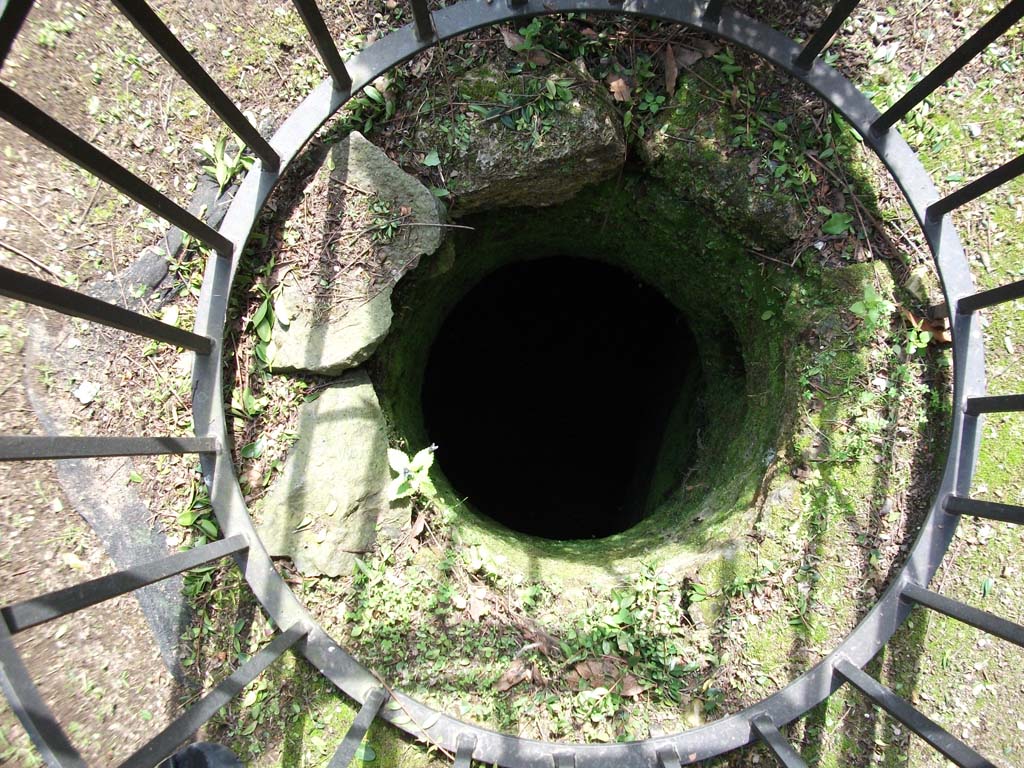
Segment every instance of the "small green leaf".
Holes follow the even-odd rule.
[[[188,510],[178,515],[177,524],[188,527],[192,525],[200,514],[194,510]]]
[[[367,96],[372,100],[380,104],[384,104],[384,98],[377,88],[371,85],[366,85],[363,90],[366,96]]]
[[[263,453],[265,445],[263,439],[261,438],[244,446],[241,450],[242,457],[249,459],[259,458]]]
[[[770,320],[775,314],[773,310],[767,310],[761,314],[761,319],[764,321]]]
[[[438,198],[446,198],[450,196],[449,190],[445,188],[431,187],[430,190],[433,195]]]
[[[252,326],[255,327],[259,326],[267,315],[270,303],[268,299],[264,299],[254,315],[252,319]]]
[[[840,235],[850,230],[853,220],[853,216],[844,212],[834,213],[825,223],[822,228],[824,233],[834,235]]]
[[[401,473],[409,467],[410,461],[408,457],[403,451],[392,448],[388,448],[387,452],[390,468],[397,473]]]
[[[441,163],[438,152],[436,149],[431,151],[423,158],[422,164],[427,167],[437,167]]]
[[[208,518],[204,518],[198,521],[198,525],[202,532],[212,539],[217,537],[219,534],[219,530],[215,522]]]
[[[357,748],[354,755],[355,758],[363,762],[373,762],[376,758],[376,753],[372,747],[363,741]]]
[[[129,474],[129,481],[132,483],[141,483],[143,478],[139,473],[135,471],[131,471]]]
[[[250,388],[246,387],[243,391],[242,397],[245,414],[251,417],[257,415],[262,411],[262,407],[253,395]]]
[[[408,478],[403,476],[394,479],[388,486],[388,495],[389,499],[394,500],[407,497],[413,493],[413,489]]]
[[[434,462],[434,447],[430,446],[417,452],[410,462],[409,466],[410,472],[419,473],[430,469]]]
[[[995,583],[991,577],[987,577],[982,584],[982,597],[985,598],[989,597],[994,587]]]
[[[269,359],[267,355],[267,342],[262,341],[254,346],[254,353],[257,359],[264,364],[269,365]]]

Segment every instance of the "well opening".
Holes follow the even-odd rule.
[[[703,380],[695,339],[684,316],[661,293],[621,268],[584,258],[557,256],[509,264],[484,278],[448,314],[433,345],[425,371],[422,398],[424,421],[429,438],[440,446],[437,459],[456,492],[471,499],[477,510],[515,531],[559,540],[600,538],[629,529],[651,511],[654,479],[670,413],[683,400],[700,422]]]

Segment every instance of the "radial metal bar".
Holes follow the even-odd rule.
[[[190,736],[269,666],[307,634],[308,630],[304,625],[297,623],[286,631],[277,635],[274,639],[154,738],[134,753],[122,764],[122,768],[150,768],[170,756]]]
[[[724,5],[724,0],[708,0],[703,17],[704,24],[717,25],[721,18],[722,9]]]
[[[1024,507],[1009,504],[973,499],[954,495],[950,495],[945,498],[944,508],[947,512],[1012,523],[1024,526]]]
[[[829,15],[805,46],[794,62],[794,66],[804,71],[809,70],[815,61],[859,3],[860,0],[838,0],[833,7]]]
[[[996,766],[966,745],[893,692],[847,660],[841,660],[834,666],[837,672],[874,702],[913,731],[941,754],[962,768],[996,768]]]
[[[381,686],[371,690],[329,763],[329,768],[348,768],[355,756],[357,750],[387,697],[386,691]]]
[[[144,206],[201,242],[213,248],[222,255],[230,256],[233,250],[232,243],[209,226],[23,98],[7,86],[0,83],[0,118],[4,119]]]
[[[902,597],[941,613],[971,626],[1020,646],[1024,648],[1024,627],[1015,623],[913,584],[907,584],[903,590]]]
[[[68,738],[41,696],[32,678],[19,655],[5,623],[0,620],[0,685],[12,710],[39,751],[47,765],[65,768],[86,768],[86,764]]]
[[[1005,184],[1024,173],[1024,153],[1016,158],[966,185],[928,207],[926,216],[931,220],[938,220],[944,215],[972,201],[994,189]]]
[[[276,172],[280,165],[279,156],[234,103],[214,81],[158,16],[143,0],[112,0],[139,31],[206,103],[261,160],[265,170]]]
[[[656,753],[658,758],[658,768],[681,768],[681,762],[677,751],[673,745],[665,745],[658,749]]]
[[[23,24],[33,5],[34,0],[6,0],[0,8],[0,66],[1,68]]]
[[[125,456],[202,453],[216,453],[218,449],[217,439],[210,437],[149,437],[41,436],[1,435],[0,440],[0,461],[48,460]]]
[[[877,135],[886,132],[989,45],[1024,16],[1024,0],[1012,0],[962,44],[874,122],[871,127],[872,132]]]
[[[13,634],[127,593],[193,568],[201,566],[247,549],[248,542],[242,535],[230,538],[178,553],[156,561],[139,565],[0,609],[0,614]]]
[[[962,313],[971,313],[978,310],[1018,299],[1024,298],[1024,279],[1012,283],[976,293],[959,300],[956,308]]]
[[[322,61],[334,82],[336,89],[342,91],[348,91],[351,87],[352,81],[338,50],[333,38],[330,34],[316,0],[293,0],[296,8],[306,27],[318,51]]]
[[[1012,395],[975,397],[967,399],[965,407],[965,413],[974,416],[986,413],[1002,413],[1024,411],[1024,394],[1016,394]]]
[[[72,316],[81,318],[203,354],[212,352],[214,342],[210,337],[201,336],[90,296],[8,268],[0,266],[0,295]]]
[[[427,1],[428,0],[413,0],[411,2],[415,24],[416,36],[417,40],[421,42],[432,40],[436,35]]]
[[[575,768],[576,764],[575,753],[563,752],[555,755],[554,758],[554,764],[555,768]]]
[[[476,744],[476,737],[471,734],[467,734],[463,733],[458,735],[456,753],[453,768],[471,768],[472,757]]]
[[[751,724],[754,730],[769,748],[784,768],[807,768],[807,764],[802,757],[781,734],[772,721],[767,715],[762,714],[752,719]]]

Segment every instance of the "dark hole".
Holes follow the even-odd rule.
[[[700,370],[693,337],[683,317],[661,294],[621,269],[582,258],[548,258],[512,264],[492,273],[473,288],[446,318],[431,351],[424,379],[423,412],[429,436],[438,446],[438,462],[455,489],[479,511],[517,531],[553,539],[599,538],[630,528],[647,513],[652,483],[669,415],[687,394]]]

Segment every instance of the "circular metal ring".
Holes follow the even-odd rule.
[[[549,768],[568,756],[578,768],[647,768],[673,755],[690,764],[745,746],[758,738],[751,721],[766,715],[777,728],[798,718],[826,699],[843,683],[833,666],[843,660],[863,668],[892,636],[911,609],[899,596],[905,584],[928,585],[951,540],[959,517],[943,511],[941,499],[968,483],[971,467],[960,473],[961,455],[974,456],[979,435],[966,430],[962,405],[967,398],[984,393],[984,364],[980,324],[953,315],[954,406],[948,458],[937,493],[907,560],[887,590],[853,631],[829,655],[777,693],[744,710],[687,732],[637,742],[609,744],[548,743],[501,734],[451,718],[396,692],[404,712],[382,711],[379,716],[417,737],[425,733],[416,723],[430,723],[425,737],[451,751],[471,742],[473,759],[490,764]],[[537,0],[511,7],[501,0],[466,0],[432,13],[436,35],[420,42],[411,24],[379,40],[345,63],[353,82],[350,91],[338,91],[330,79],[322,83],[291,113],[271,141],[285,171],[311,137],[354,93],[384,73],[439,42],[479,28],[540,15],[573,12],[638,16],[676,23],[744,47],[804,83],[844,117],[888,168],[917,218],[932,251],[949,308],[974,288],[957,232],[947,216],[936,222],[925,219],[926,208],[939,198],[933,182],[908,144],[893,129],[877,136],[870,129],[880,112],[849,80],[819,59],[806,71],[794,65],[802,47],[781,33],[728,7],[715,22],[705,20],[702,4],[689,0]],[[317,669],[348,695],[361,703],[380,682],[319,627],[278,573],[252,525],[228,449],[201,458],[214,509],[225,536],[244,535],[251,542],[248,553],[238,558],[247,582],[270,617],[281,628],[301,621],[311,630],[299,649]],[[229,295],[243,248],[261,211],[280,176],[262,172],[258,163],[241,184],[220,230],[233,244],[232,257],[211,257],[204,278],[195,330],[216,340],[215,354],[197,357],[193,371],[193,407],[197,434],[216,435],[223,447],[229,444],[223,400],[221,355]]]

